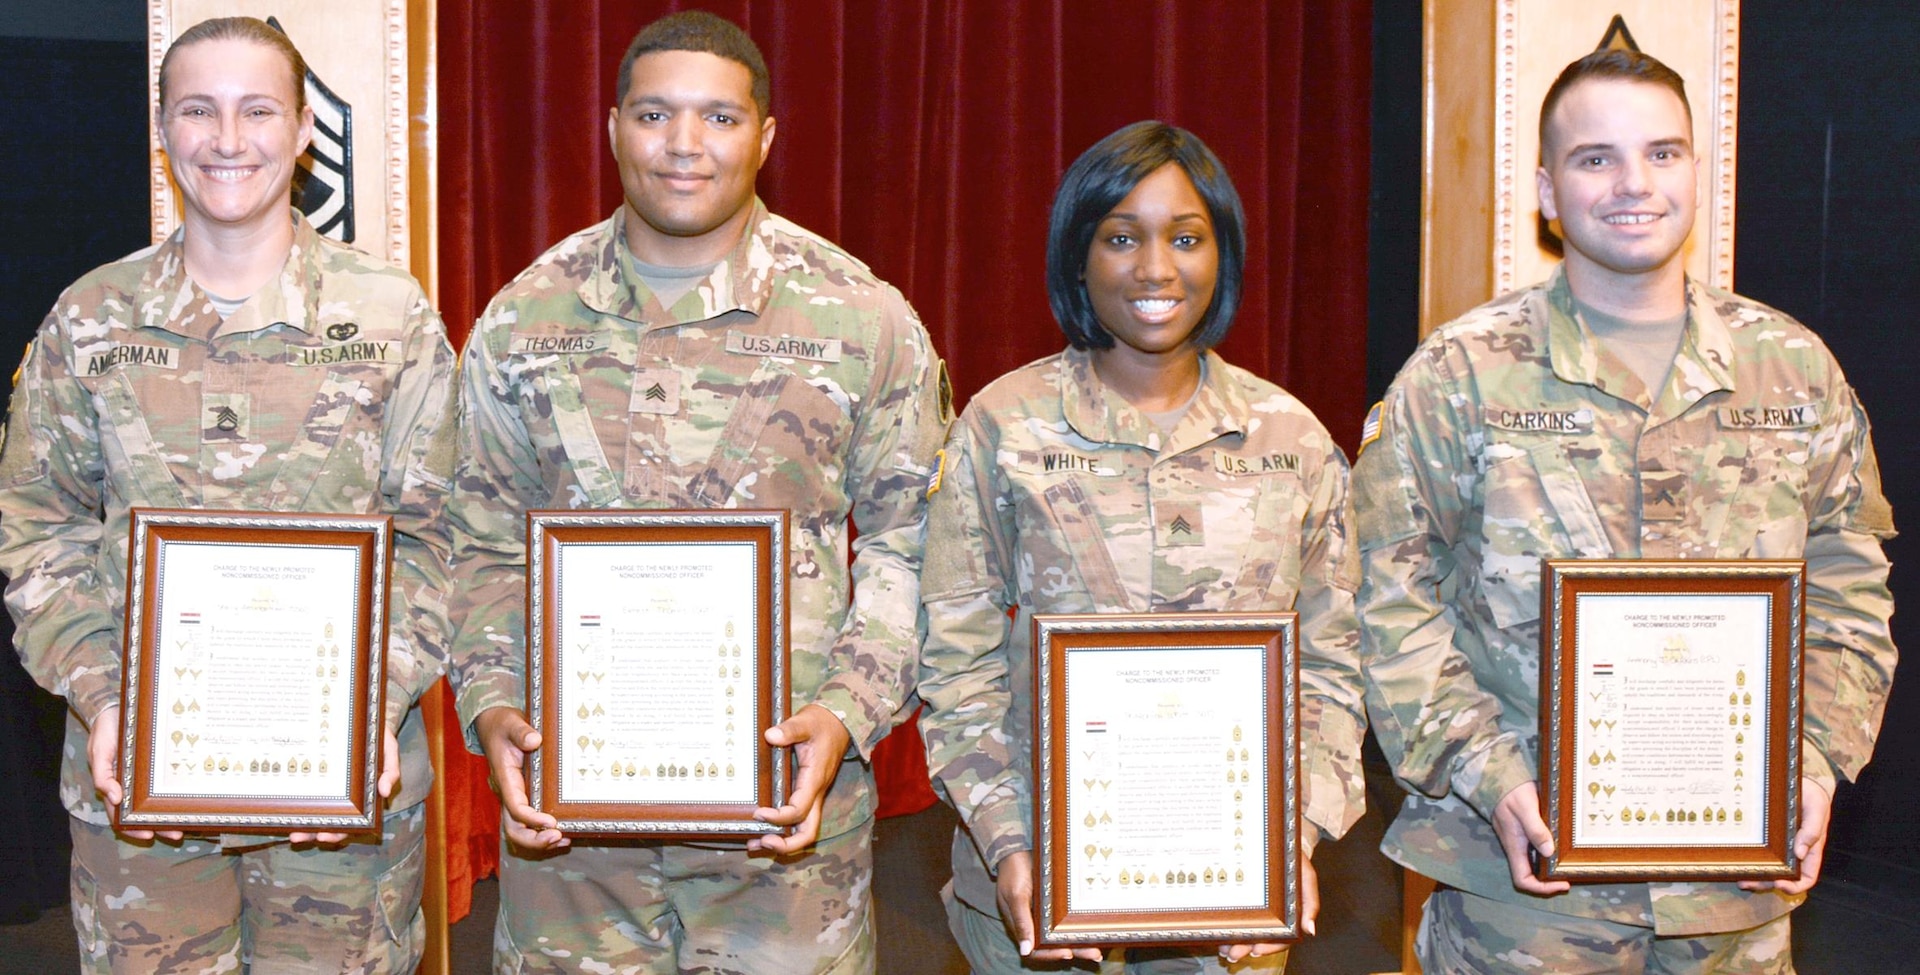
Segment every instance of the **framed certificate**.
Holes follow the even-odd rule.
[[[755,808],[784,805],[789,787],[786,750],[768,747],[763,734],[788,715],[787,511],[600,510],[529,512],[528,698],[531,720],[544,739],[530,764],[530,802],[558,819],[562,830],[577,834],[746,835],[778,832],[780,828],[752,818]]]
[[[380,775],[391,529],[388,517],[134,509],[131,518],[123,673],[120,766],[123,800],[115,811],[120,827],[274,833],[299,831],[378,832],[381,820]]]
[[[1795,561],[1544,561],[1540,778],[1545,819],[1555,835],[1557,854],[1536,864],[1542,878],[1572,880],[1723,880],[1792,878],[1800,871],[1791,843],[1799,819],[1804,562]]]
[[[1291,612],[1263,614],[1036,615],[1034,744],[1038,943],[1055,946],[1283,941],[1299,938],[1301,912],[1297,617]]]

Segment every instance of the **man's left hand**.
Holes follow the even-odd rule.
[[[1789,895],[1805,893],[1817,883],[1822,866],[1831,810],[1831,797],[1826,790],[1812,780],[1803,778],[1801,785],[1801,826],[1793,840],[1795,853],[1799,860],[1800,876],[1794,880],[1744,881],[1739,884],[1741,889],[1753,892],[1775,890]]]
[[[809,704],[785,721],[766,731],[765,740],[773,747],[794,747],[797,766],[793,791],[784,807],[761,807],[753,814],[760,820],[774,825],[795,827],[789,835],[766,835],[754,837],[747,845],[750,850],[789,855],[813,845],[818,839],[824,800],[836,777],[850,743],[850,735],[839,719],[819,704]]]

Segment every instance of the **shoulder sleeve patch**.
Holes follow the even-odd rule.
[[[1368,445],[1378,439],[1381,433],[1384,408],[1384,402],[1376,402],[1369,410],[1363,422],[1359,450],[1363,452]]]
[[[946,425],[950,425],[954,419],[953,394],[948,370],[945,361],[940,361],[938,365],[938,386],[939,414],[941,422]]]
[[[927,481],[925,496],[930,499],[937,494],[943,485],[947,458],[946,451],[943,449],[936,452]]]

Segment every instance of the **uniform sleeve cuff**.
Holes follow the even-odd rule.
[[[978,808],[967,828],[981,854],[984,861],[997,876],[997,866],[1007,855],[1033,848],[1027,821],[1019,802],[1009,800]]]
[[[407,711],[412,707],[413,701],[407,690],[397,681],[388,678],[385,682],[384,716],[387,730],[396,735]]]
[[[813,701],[836,716],[847,730],[851,743],[863,761],[871,762],[873,749],[892,727],[891,717],[895,709],[880,695],[876,694],[868,682],[857,675],[841,674],[827,681],[820,689]]]
[[[510,707],[525,713],[524,682],[520,675],[510,670],[499,670],[479,673],[460,683],[456,706],[462,729],[465,746],[475,755],[485,755],[478,739],[475,722],[480,714],[495,707]]]
[[[1536,781],[1536,771],[1516,741],[1509,738],[1495,741],[1484,754],[1477,785],[1461,797],[1490,823],[1493,819],[1493,813],[1502,799],[1516,788]]]
[[[95,672],[72,680],[69,684],[67,698],[68,704],[90,728],[101,712],[120,703],[120,690],[118,674],[111,677]]]
[[[1803,736],[1801,743],[1801,778],[1817,784],[1824,788],[1829,798],[1835,794],[1837,776],[1831,763],[1809,738]]]
[[[1329,705],[1321,711],[1317,735],[1302,743],[1305,761],[1301,762],[1306,798],[1302,816],[1312,826],[1325,831],[1330,838],[1340,838],[1365,811],[1365,781],[1359,753],[1363,733],[1349,712]]]

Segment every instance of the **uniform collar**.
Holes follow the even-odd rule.
[[[1592,386],[1617,397],[1632,401],[1645,389],[1639,379],[1610,355],[1604,355],[1601,343],[1579,322],[1563,264],[1555,268],[1546,285],[1547,350],[1555,377],[1569,383]],[[1687,406],[1715,391],[1734,389],[1734,353],[1731,332],[1701,286],[1689,276],[1686,281],[1688,321],[1667,387],[1655,400],[1675,399]]]
[[[292,247],[277,277],[268,281],[233,314],[222,322],[206,293],[191,278],[184,267],[184,225],[176,229],[153,253],[137,292],[138,324],[208,341],[224,335],[254,331],[274,325],[285,325],[310,333],[317,318],[319,294],[310,284],[319,280],[321,238],[302,214],[289,208],[295,231]]]
[[[608,223],[590,274],[577,290],[584,304],[592,311],[658,327],[702,321],[736,309],[760,316],[771,299],[774,262],[773,232],[776,220],[756,196],[745,234],[705,279],[676,301],[671,309],[661,308],[649,286],[627,273],[622,253],[625,248],[625,225],[630,216],[624,205],[617,209]]]
[[[1062,391],[1062,416],[1073,430],[1089,441],[1139,446],[1165,454],[1179,453],[1193,446],[1248,430],[1252,410],[1237,384],[1232,381],[1225,361],[1210,349],[1202,354],[1204,379],[1190,408],[1167,437],[1152,420],[1098,378],[1089,351],[1071,348],[1064,353],[1062,365],[1067,381]]]

